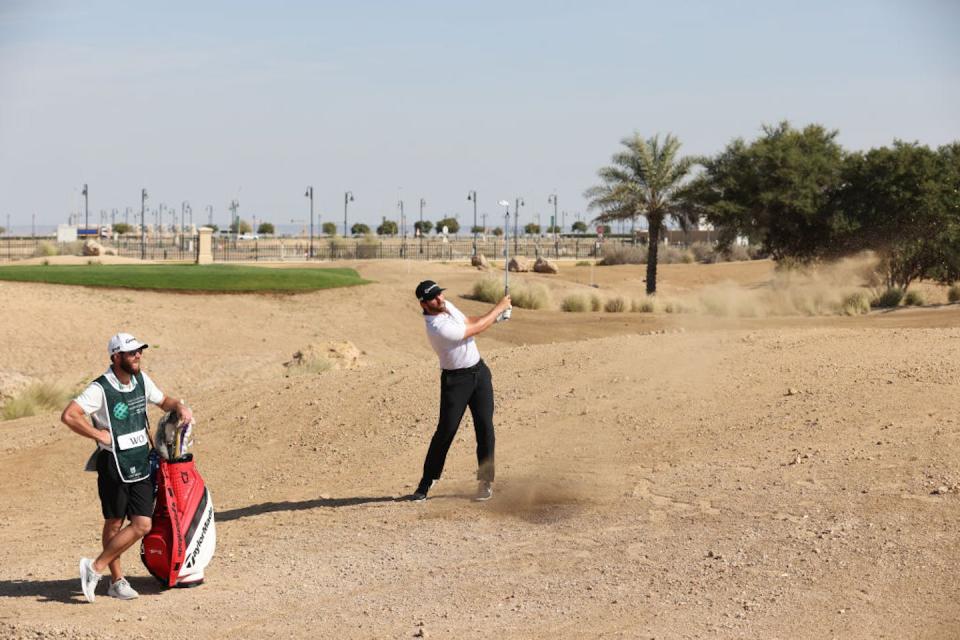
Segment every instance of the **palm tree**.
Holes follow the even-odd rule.
[[[660,234],[668,217],[673,218],[685,228],[690,220],[681,207],[678,193],[682,182],[696,162],[696,158],[677,158],[681,142],[669,133],[661,143],[658,135],[645,140],[636,133],[620,142],[625,148],[612,156],[613,165],[601,168],[597,174],[604,183],[587,189],[583,196],[589,200],[588,207],[600,211],[594,222],[607,222],[615,220],[635,220],[638,215],[647,219],[649,230],[646,288],[648,296],[656,293],[657,256]]]

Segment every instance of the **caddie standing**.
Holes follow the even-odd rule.
[[[441,475],[447,454],[455,436],[466,408],[470,408],[476,434],[479,484],[475,500],[486,500],[492,497],[494,476],[494,456],[495,438],[493,421],[494,401],[491,372],[482,359],[473,337],[487,329],[503,317],[504,312],[511,308],[510,296],[505,296],[486,314],[474,317],[466,316],[442,295],[443,289],[433,280],[425,280],[417,286],[415,293],[422,309],[428,340],[439,358],[441,373],[440,413],[437,428],[431,440],[424,464],[423,474],[416,490],[409,498],[414,501],[426,500],[428,492]]]
[[[97,441],[97,449],[87,465],[87,470],[98,472],[98,489],[104,521],[102,532],[103,550],[96,559],[80,558],[81,587],[87,602],[94,602],[96,587],[103,573],[109,570],[111,577],[108,595],[122,599],[138,598],[138,594],[123,576],[119,556],[151,531],[154,496],[150,472],[149,453],[152,447],[147,414],[147,401],[166,411],[176,411],[182,424],[190,421],[193,412],[180,401],[166,396],[141,369],[142,353],[148,346],[127,333],[119,333],[110,338],[108,345],[110,367],[64,409],[61,419],[72,431]],[[123,527],[124,519],[129,519],[129,525]]]

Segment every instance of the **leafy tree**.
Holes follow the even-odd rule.
[[[669,133],[661,143],[658,135],[644,140],[637,133],[620,141],[625,148],[612,156],[613,165],[601,168],[597,173],[603,183],[590,188],[584,194],[589,200],[589,207],[601,212],[594,221],[632,220],[639,216],[645,217],[648,223],[650,237],[647,266],[646,290],[648,295],[656,294],[657,257],[660,233],[668,218],[673,218],[685,227],[688,221],[679,199],[679,191],[694,162],[694,158],[682,158],[678,156],[680,141]]]
[[[500,227],[495,227],[491,232],[494,236],[498,237],[503,236],[504,232],[502,228]]]
[[[471,226],[470,231],[472,233],[483,233],[485,232],[485,228],[481,225],[476,225],[478,226]]]
[[[275,228],[273,224],[268,222],[263,222],[258,225],[257,234],[272,235],[275,233]]]
[[[119,235],[123,235],[129,233],[133,230],[133,226],[127,223],[117,223],[112,225],[113,232]]]
[[[219,230],[219,226],[215,224],[209,224],[204,226],[212,229],[214,233],[218,232]]]
[[[572,224],[571,229],[572,231],[578,233],[584,233],[588,230],[588,225],[582,221],[576,221]]]
[[[554,234],[562,233],[562,228],[558,225],[552,225],[547,227],[547,233]]]
[[[776,259],[790,257],[804,261],[822,257],[829,253],[840,254],[850,250],[833,241],[837,231],[848,223],[832,201],[841,184],[844,151],[836,141],[837,132],[827,130],[819,125],[810,125],[801,130],[794,129],[785,121],[776,126],[764,126],[762,135],[750,144],[739,138],[734,140],[716,157],[700,159],[705,171],[683,191],[681,197],[689,213],[695,217],[703,216],[717,228],[722,245],[729,246],[737,236],[745,236],[755,243],[762,243],[766,251]]]
[[[524,227],[524,233],[528,235],[535,235],[540,233],[540,225],[533,223],[527,223]]]
[[[437,233],[442,233],[443,228],[446,226],[450,234],[456,234],[459,230],[459,223],[454,217],[446,217],[437,221],[436,224]]]
[[[370,229],[368,225],[361,223],[356,223],[352,225],[350,230],[352,235],[366,235],[370,233]]]
[[[398,226],[396,222],[391,220],[385,220],[382,224],[377,227],[376,232],[377,234],[382,236],[387,235],[397,235],[398,231]]]
[[[2,234],[6,233],[6,228],[2,226],[0,226],[0,234]]]
[[[960,276],[960,144],[956,143],[934,150],[918,144],[895,141],[892,147],[885,147],[851,155],[844,164],[843,183],[834,204],[844,223],[838,230],[835,244],[852,249],[873,249],[880,257],[880,267],[888,286],[906,290],[914,280],[928,278],[948,282]]]
[[[247,234],[252,232],[252,227],[249,221],[240,219],[238,224],[236,220],[230,224],[230,232],[237,234]]]
[[[413,226],[415,231],[420,231],[421,235],[426,235],[430,232],[433,227],[433,223],[427,219],[423,221],[416,221]]]
[[[325,222],[320,226],[323,234],[331,236],[336,235],[337,231],[337,225],[332,222]]]

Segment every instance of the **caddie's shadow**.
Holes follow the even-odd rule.
[[[283,511],[297,511],[313,509],[318,507],[335,508],[367,504],[400,501],[404,499],[391,496],[382,496],[378,497],[323,498],[294,502],[289,501],[279,502],[270,502],[223,511],[216,511],[215,519],[219,523],[262,514]]]
[[[67,604],[87,604],[80,588],[79,576],[67,579],[55,580],[32,580],[28,579],[10,580],[0,580],[0,598],[6,597],[17,598],[34,598],[40,602],[59,602]],[[132,576],[126,575],[127,579],[131,586],[143,596],[156,594],[164,590],[155,578],[148,576]],[[98,597],[108,598],[106,591],[109,575],[103,579],[98,587]]]

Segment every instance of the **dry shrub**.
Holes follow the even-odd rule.
[[[596,264],[599,266],[605,266],[627,264],[645,264],[647,259],[647,251],[645,247],[634,247],[622,245],[605,245],[602,250],[602,257]]]
[[[578,294],[573,294],[564,298],[561,304],[561,310],[565,312],[586,312],[588,308],[588,302],[585,296]]]
[[[909,290],[904,297],[904,304],[908,306],[922,306],[926,303],[923,295],[921,292],[914,290]]]
[[[22,417],[31,416],[47,411],[61,410],[75,394],[66,386],[58,383],[40,382],[31,385],[6,402],[0,410],[0,417],[4,420],[10,420]]]
[[[494,304],[500,301],[503,295],[503,285],[498,279],[488,278],[484,278],[474,283],[471,296],[473,299]]]
[[[36,248],[33,255],[37,257],[44,257],[55,256],[59,254],[59,249],[54,243],[47,241],[41,241]]]
[[[689,248],[696,262],[707,264],[711,264],[720,261],[720,256],[713,245],[705,242],[696,242],[691,244]]]
[[[953,303],[960,302],[960,282],[951,286],[948,291],[948,302]]]
[[[590,299],[590,305],[591,311],[595,312],[600,311],[602,307],[602,303],[600,298],[595,294],[593,294]]]
[[[623,298],[619,297],[608,299],[604,306],[604,310],[609,313],[621,313],[625,311],[627,307]]]
[[[859,291],[849,295],[845,298],[841,307],[841,313],[848,316],[859,315],[869,313],[870,309],[870,296],[865,292]]]
[[[518,283],[511,286],[510,294],[513,306],[526,309],[541,309],[547,307],[550,300],[548,292],[544,286],[537,284],[530,285],[522,283]],[[503,284],[496,278],[484,278],[474,283],[471,297],[477,300],[494,304],[500,301],[503,295]]]
[[[585,260],[581,260],[576,262],[575,266],[579,267],[584,266],[590,266],[594,265],[594,262]]]
[[[515,292],[511,292],[511,297],[512,305],[520,308],[529,309],[541,309],[547,307],[550,299],[547,289],[543,285],[534,284],[532,285],[521,285]]]
[[[631,312],[650,313],[654,312],[655,308],[654,300],[648,297],[641,300],[632,300],[631,308]]]
[[[723,257],[725,261],[748,261],[752,259],[750,251],[748,247],[743,245],[733,244],[725,249],[723,252]]]
[[[695,262],[695,257],[692,251],[672,246],[666,246],[659,249],[657,259],[658,264],[672,264],[683,263],[687,264]]]
[[[873,306],[881,308],[893,308],[898,306],[904,297],[904,293],[900,288],[892,287],[887,289],[871,302]]]

